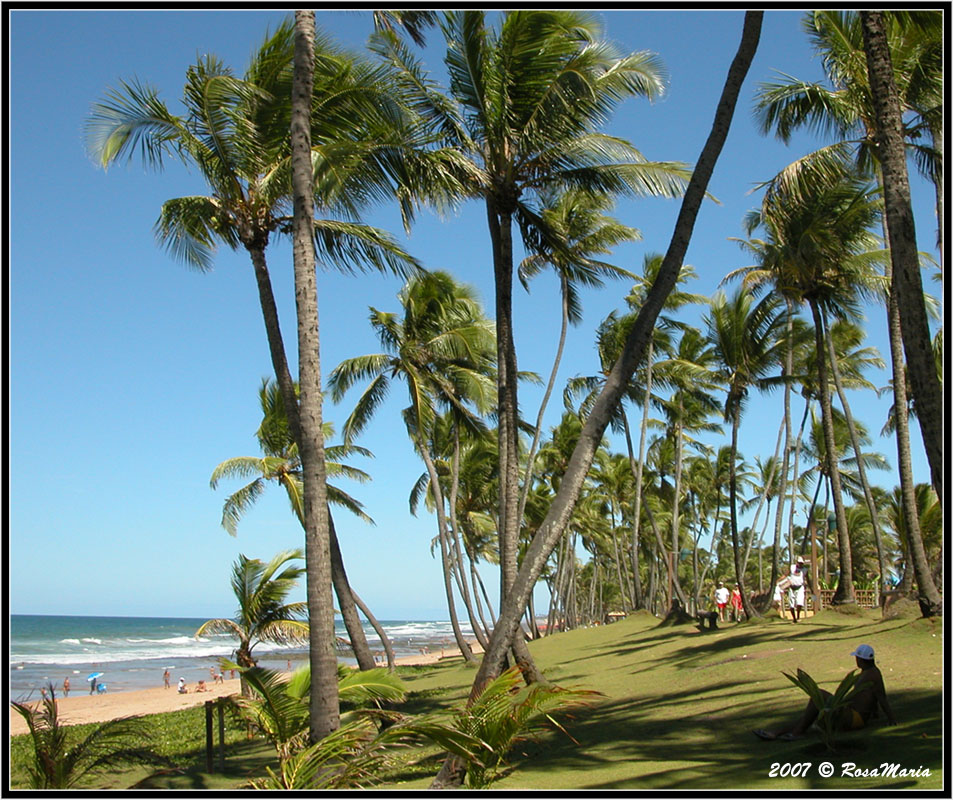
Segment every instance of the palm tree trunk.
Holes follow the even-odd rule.
[[[311,678],[309,738],[315,743],[339,727],[337,660],[334,644],[334,613],[332,597],[326,483],[322,421],[317,294],[313,240],[313,222],[310,121],[313,80],[314,12],[298,10],[295,14],[295,34],[291,129],[293,197],[294,201],[293,246],[296,306],[297,310],[300,396],[299,407],[301,434],[300,450],[304,491],[304,505]]]
[[[847,604],[856,602],[852,577],[852,562],[849,535],[846,517],[844,510],[829,388],[826,349],[824,341],[824,325],[821,312],[816,302],[811,299],[810,304],[814,325],[819,400],[821,405],[826,467],[831,487],[831,493],[837,527],[840,572],[837,588],[832,600],[833,604]]]
[[[907,366],[923,440],[931,472],[931,480],[942,509],[943,431],[943,395],[935,364],[925,306],[908,178],[901,111],[881,11],[860,11],[871,97],[873,101],[878,157],[882,169],[885,213],[887,218],[892,269],[891,293],[896,294]],[[940,602],[939,596],[928,599],[931,604]]]
[[[464,573],[464,567],[459,529],[457,521],[456,505],[459,483],[460,449],[459,430],[454,426],[454,449],[452,463],[452,476],[449,503],[450,537],[451,560],[454,564],[453,572],[466,609],[471,628],[481,647],[485,649],[487,641],[482,629],[476,618],[467,580]]]
[[[372,670],[376,665],[358,615],[352,591],[348,581],[332,515],[329,507],[327,511],[330,537],[329,550],[331,565],[331,576],[338,603],[351,645],[360,670]]]
[[[501,609],[516,578],[518,566],[518,544],[520,521],[518,516],[519,498],[517,363],[513,332],[512,303],[513,254],[512,243],[512,216],[509,210],[499,208],[493,199],[488,198],[486,203],[493,253],[496,309],[498,395],[499,476],[499,523],[501,578]],[[514,636],[509,644],[526,683],[541,682],[545,679],[532,658],[522,636]]]
[[[751,607],[744,579],[744,568],[741,558],[738,530],[737,513],[737,448],[738,430],[740,426],[740,397],[736,401],[729,397],[728,406],[731,410],[732,425],[731,448],[729,471],[729,502],[730,524],[736,579],[741,591],[743,610],[748,620],[759,614]]]
[[[568,291],[568,281],[565,275],[560,274],[561,294],[562,299],[560,335],[552,369],[537,417],[533,440],[527,458],[527,463],[518,507],[517,518],[522,525],[529,490],[532,484],[535,458],[542,431],[544,414],[554,387],[564,348],[569,320]]]
[[[447,538],[448,523],[446,518],[445,503],[439,481],[439,477],[434,463],[418,429],[415,439],[418,451],[424,461],[430,480],[430,487],[433,497],[437,519],[439,540],[444,579],[444,584],[451,624],[455,639],[465,661],[470,662],[474,660],[474,655],[459,626],[455,606],[451,576],[451,569],[450,556]]]
[[[752,534],[746,546],[742,565],[745,570],[749,560],[751,548],[754,541],[754,532],[757,526],[762,508],[767,502],[768,510],[766,514],[766,520],[770,515],[770,496],[774,481],[774,477],[784,432],[784,426],[783,421],[780,427],[772,460],[765,484],[761,492],[758,506],[751,524]],[[759,541],[759,551],[762,545],[763,530]]]
[[[383,628],[369,609],[352,588],[352,596],[356,605],[365,616],[379,637],[384,648],[387,658],[389,671],[393,672],[396,667],[396,662],[392,644],[389,638]]]
[[[500,617],[471,689],[470,699],[477,697],[488,683],[497,676],[510,643],[516,635],[523,609],[545,562],[566,527],[603,434],[621,400],[627,384],[641,360],[661,308],[675,285],[701,203],[728,132],[738,96],[759,41],[763,11],[746,11],[741,44],[731,64],[709,137],[703,148],[685,193],[670,244],[657,279],[626,338],[622,354],[614,367],[584,426],[554,501],[527,550],[515,582],[507,593],[500,611]],[[462,785],[464,764],[458,757],[450,756],[444,763],[431,789]]]
[[[633,449],[627,416],[623,409],[623,419],[624,431],[630,465],[635,479],[635,489],[633,501],[633,515],[631,549],[631,560],[633,575],[633,610],[639,610],[645,607],[645,602],[640,573],[640,525],[642,481],[642,467],[644,456],[646,437],[648,410],[644,408],[640,444],[640,451],[638,461],[633,457]],[[649,365],[646,390],[646,403],[649,396],[651,380],[651,365]],[[650,341],[649,348],[649,361],[651,361],[651,354],[652,346]]]
[[[782,369],[782,376],[784,380],[784,416],[783,420],[785,437],[781,471],[778,489],[778,505],[776,511],[772,561],[771,579],[763,611],[767,611],[773,601],[775,587],[780,576],[780,561],[781,535],[785,502],[787,495],[787,483],[789,468],[789,460],[792,448],[791,409],[791,380],[793,376],[793,323],[792,304],[790,298],[785,298],[787,310],[785,358]],[[790,501],[793,508],[794,499]]]
[[[878,561],[880,591],[884,585],[885,569],[880,527],[877,510],[866,474],[856,428],[847,398],[843,389],[837,357],[829,328],[824,331],[827,344],[830,361],[831,372],[839,399],[844,413],[857,463],[858,475],[860,480],[874,535]]]

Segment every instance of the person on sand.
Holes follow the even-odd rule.
[[[68,697],[70,688],[70,681],[68,675],[63,682],[63,693],[64,697]]]
[[[199,680],[197,684],[197,689],[196,687],[195,692],[207,692],[208,690],[205,680]]]
[[[170,673],[168,669],[166,669],[163,674],[164,688],[170,688]]]
[[[184,677],[180,677],[178,683],[178,692],[183,694],[188,692],[185,681]]]
[[[795,564],[791,565],[790,575],[788,577],[788,606],[792,616],[793,622],[797,623],[804,606],[805,591],[804,587],[805,571],[803,557],[798,556]]]
[[[729,590],[725,587],[723,582],[719,581],[716,589],[714,595],[715,602],[717,607],[720,621],[726,621],[726,609],[729,599]]]
[[[888,724],[893,725],[897,723],[886,696],[882,673],[875,664],[875,656],[873,648],[866,644],[861,644],[851,653],[861,671],[858,677],[848,706],[841,710],[838,721],[838,728],[844,731],[857,730],[866,726],[876,714],[878,705],[885,712]],[[764,740],[772,740],[779,739],[788,741],[800,738],[818,717],[818,710],[812,701],[809,701],[802,715],[793,725],[774,731],[759,729],[752,731],[755,735]],[[830,698],[831,694],[825,690],[821,690],[825,699]]]

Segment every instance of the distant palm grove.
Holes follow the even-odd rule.
[[[601,131],[619,104],[656,98],[665,90],[664,67],[655,53],[617,53],[595,20],[579,10],[376,11],[366,53],[348,54],[315,30],[313,13],[301,12],[266,37],[243,75],[208,55],[186,71],[181,110],[174,109],[144,82],[121,82],[94,105],[86,127],[88,149],[103,166],[135,157],[154,169],[177,159],[205,178],[207,194],[169,199],[160,208],[155,237],[175,258],[206,271],[220,245],[249,254],[275,374],[262,388],[261,455],[224,462],[212,477],[253,479],[226,500],[222,524],[230,531],[271,480],[281,483],[304,530],[311,660],[311,740],[338,727],[333,610],[344,613],[362,669],[373,668],[354,606],[369,614],[348,582],[328,507],[363,514],[360,502],[327,482],[327,476],[368,477],[344,463],[349,454],[375,448],[361,436],[387,396],[407,394],[400,420],[422,465],[406,485],[414,510],[434,516],[433,549],[442,562],[448,612],[463,656],[476,661],[460,622],[465,621],[484,650],[472,695],[515,663],[527,682],[541,680],[525,639],[604,621],[610,612],[707,611],[717,581],[740,586],[745,618],[769,613],[776,586],[798,555],[808,559],[831,603],[850,604],[866,589],[881,603],[908,596],[926,616],[942,614],[942,330],[939,303],[928,293],[942,278],[943,264],[915,249],[908,169],[936,185],[936,217],[915,220],[943,246],[943,89],[942,12],[808,11],[802,23],[827,76],[821,84],[787,76],[757,87],[755,113],[764,134],[786,140],[801,128],[816,134],[816,150],[763,181],[737,231],[739,261],[712,297],[693,293],[694,268],[683,262],[696,215],[732,120],[745,74],[758,45],[761,13],[748,12],[713,121],[696,164],[647,161],[634,144]],[[383,202],[397,202],[408,231],[418,213],[474,202],[486,209],[486,267],[495,277],[491,310],[450,273],[426,270],[390,233],[362,223],[362,213]],[[395,272],[406,281],[391,307],[370,310],[381,351],[319,365],[315,262],[342,270]],[[561,303],[551,314],[561,331],[555,363],[543,375],[520,372],[513,328],[512,290],[550,269],[559,281]],[[622,265],[612,251],[641,232],[613,216],[616,198],[667,196],[682,204],[668,250]],[[594,331],[599,364],[557,386],[567,329],[581,320],[581,288],[610,282],[620,290],[617,308]],[[299,365],[289,364],[272,289],[273,275],[289,282],[292,265],[269,262],[269,245],[281,236],[293,240]],[[751,396],[773,391],[778,414],[757,420],[765,451],[747,455],[738,446]],[[847,392],[888,392],[894,401],[887,419],[860,419],[852,413]],[[884,429],[895,440],[896,489],[871,484],[871,472],[888,468],[887,454],[871,450],[872,436]],[[862,309],[881,303],[889,324],[889,353],[868,344]],[[425,39],[445,42],[445,87],[425,67],[416,50]],[[340,432],[323,424],[321,398],[354,407]],[[540,409],[520,404],[519,385],[528,380],[545,387]],[[477,566],[499,565],[500,594],[488,594]],[[931,480],[915,484],[910,452],[925,452]],[[460,784],[451,756],[435,785]],[[887,365],[891,385],[874,386],[866,372]],[[549,589],[549,607],[534,607],[533,590],[540,581]]]

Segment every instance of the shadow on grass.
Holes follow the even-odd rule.
[[[209,790],[238,788],[251,778],[265,776],[265,766],[275,767],[277,763],[274,746],[260,738],[226,744],[225,772],[208,773],[205,750],[194,752],[186,758],[180,758],[177,770],[166,770],[147,776],[132,787],[136,789]],[[214,764],[217,771],[218,752],[216,747]]]
[[[565,722],[578,747],[557,732],[521,748],[527,759],[518,763],[520,785],[532,785],[533,774],[557,771],[571,775],[577,789],[632,789],[789,788],[793,786],[825,789],[882,788],[898,789],[921,784],[916,780],[896,778],[886,781],[840,777],[842,765],[853,761],[861,769],[872,769],[884,762],[896,763],[907,770],[928,767],[935,774],[942,766],[941,696],[939,692],[913,691],[892,692],[892,703],[901,724],[889,727],[880,719],[864,730],[841,735],[836,753],[828,753],[816,732],[796,742],[760,742],[750,733],[753,728],[780,723],[776,713],[766,713],[757,696],[741,704],[730,703],[734,683],[726,682],[710,688],[727,701],[722,709],[691,715],[691,707],[700,700],[691,692],[673,692],[643,700],[630,699],[602,704],[587,714]],[[805,779],[786,784],[769,778],[771,763],[810,762],[813,767]],[[818,776],[817,765],[824,760],[836,765],[835,777],[827,779]],[[597,769],[601,780],[587,783],[585,774]],[[793,717],[800,711],[799,698],[786,711]],[[671,711],[669,720],[660,718],[660,705]],[[617,765],[618,778],[605,780]],[[748,686],[744,696],[755,695]]]

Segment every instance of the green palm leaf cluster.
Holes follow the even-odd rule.
[[[456,713],[454,724],[461,731],[484,743],[490,752],[478,761],[472,761],[467,768],[465,786],[472,789],[485,788],[497,778],[505,767],[507,755],[517,743],[552,726],[566,732],[552,714],[594,699],[601,694],[590,690],[564,688],[549,684],[536,683],[520,688],[522,677],[518,667],[512,667],[488,684],[474,701]]]
[[[96,726],[82,738],[60,723],[54,688],[50,685],[40,703],[35,707],[27,703],[11,702],[11,707],[26,721],[33,746],[33,760],[26,764],[30,788],[59,790],[74,788],[81,779],[97,772],[114,768],[119,764],[162,764],[166,761],[147,747],[149,736],[142,719],[127,717],[110,720]]]
[[[783,672],[786,677],[808,695],[818,711],[818,715],[816,723],[821,731],[824,742],[828,750],[834,750],[836,734],[841,715],[848,708],[855,691],[855,685],[861,674],[852,670],[842,680],[833,694],[824,694],[811,676],[805,671],[798,669],[796,676]]]
[[[305,571],[305,567],[288,563],[303,559],[304,555],[301,548],[279,552],[267,563],[241,555],[233,566],[231,586],[238,603],[238,609],[234,619],[220,618],[209,620],[201,625],[195,633],[196,638],[208,634],[224,633],[234,635],[239,641],[235,659],[242,668],[256,666],[251,651],[261,640],[283,645],[308,641],[308,623],[303,619],[307,614],[307,604],[303,602],[286,603],[287,597]]]

